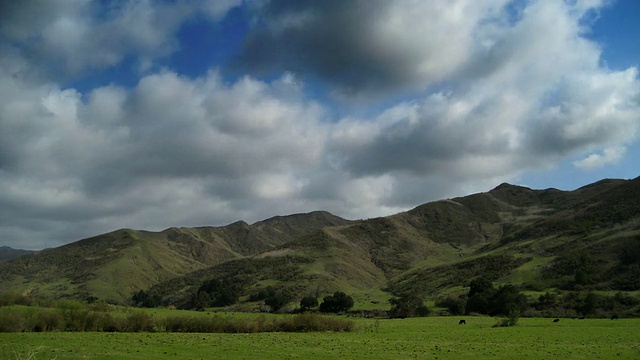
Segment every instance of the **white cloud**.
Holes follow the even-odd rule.
[[[127,56],[133,56],[138,62],[139,69],[144,72],[150,70],[157,58],[166,56],[178,50],[179,45],[175,36],[181,25],[196,14],[203,12],[213,21],[220,21],[229,10],[239,4],[238,0],[185,2],[169,2],[149,0],[129,0],[105,3],[77,0],[35,0],[33,1],[6,1],[1,4],[0,19],[0,34],[6,37],[10,43],[19,44],[13,48],[48,75],[58,79],[70,76],[79,76],[90,70],[101,69],[116,65]]]
[[[604,167],[605,166],[618,163],[626,154],[626,148],[622,147],[616,147],[614,148],[608,148],[603,150],[601,154],[594,153],[581,160],[573,162],[574,166],[579,168],[583,170],[591,170]]]
[[[584,15],[601,7],[601,2],[530,1],[516,11],[505,8],[506,1],[457,1],[301,2],[294,9],[291,2],[272,0],[258,11],[273,10],[264,17],[271,27],[283,16],[290,20],[268,35],[252,34],[246,51],[268,57],[256,59],[283,75],[267,81],[250,74],[229,81],[221,68],[197,77],[187,77],[174,70],[157,70],[151,65],[133,88],[110,85],[86,90],[63,87],[43,74],[62,65],[70,73],[111,66],[127,55],[148,63],[179,49],[174,33],[197,9],[183,2],[123,2],[103,17],[96,17],[94,5],[59,2],[40,3],[52,16],[44,16],[38,7],[12,7],[15,17],[0,17],[1,34],[35,52],[21,51],[10,42],[0,43],[0,180],[0,240],[18,247],[52,246],[123,226],[156,230],[172,226],[219,225],[238,220],[255,221],[275,215],[322,209],[350,218],[381,216],[429,201],[484,190],[528,170],[548,166],[568,158],[586,157],[573,165],[586,170],[614,163],[625,157],[625,146],[636,141],[640,122],[640,83],[636,68],[618,71],[601,67],[600,46],[584,37]],[[351,104],[314,99],[320,90],[367,98],[375,110],[351,112]],[[238,1],[191,3],[218,21]],[[256,38],[283,50],[274,58],[258,51]],[[410,97],[397,97],[408,89],[415,90]]]

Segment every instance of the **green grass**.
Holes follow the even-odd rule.
[[[233,334],[119,333],[0,333],[0,359],[23,359],[34,353],[34,359],[147,359],[151,358],[192,359],[220,358],[233,359],[341,359],[423,359],[428,358],[449,359],[548,359],[552,358],[573,359],[640,359],[640,344],[637,337],[640,332],[640,319],[622,319],[615,321],[600,319],[574,320],[564,319],[554,324],[551,319],[521,318],[518,327],[492,328],[498,319],[486,317],[465,317],[468,325],[457,325],[458,317],[431,317],[399,320],[376,320],[358,319],[356,331],[349,333],[279,333]]]
[[[550,263],[553,257],[545,257],[533,256],[531,260],[527,262],[515,269],[507,276],[502,279],[502,283],[510,283],[515,285],[519,285],[528,283],[532,283],[536,281],[540,281],[540,273],[542,268]]]

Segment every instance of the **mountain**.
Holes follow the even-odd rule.
[[[536,190],[504,183],[488,192],[428,203],[395,215],[367,220],[349,221],[324,212],[277,217],[251,224],[237,222],[224,227],[171,228],[161,232],[122,230],[36,253],[0,264],[0,288],[54,297],[78,297],[91,296],[124,303],[141,289],[161,305],[193,306],[194,294],[208,279],[231,281],[238,285],[242,301],[270,286],[300,297],[311,293],[324,294],[339,290],[361,295],[363,299],[383,291],[397,295],[409,292],[418,293],[432,299],[465,293],[471,280],[481,275],[496,283],[513,284],[532,291],[545,291],[550,289],[640,291],[640,177],[632,180],[607,179],[572,191],[554,189]]]
[[[29,250],[15,249],[6,246],[2,246],[1,248],[0,246],[0,262],[11,260],[23,255],[25,255],[34,252]]]
[[[0,264],[0,283],[5,291],[26,292],[35,296],[83,298],[93,296],[115,302],[127,302],[133,293],[162,281],[231,260],[272,249],[289,241],[293,238],[307,234],[325,226],[336,226],[350,222],[325,212],[313,212],[308,214],[299,214],[274,218],[251,225],[241,221],[223,227],[170,228],[160,232],[154,232],[124,229],[82,240],[56,248],[45,250]]]

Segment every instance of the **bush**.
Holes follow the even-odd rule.
[[[33,305],[34,301],[29,297],[23,294],[7,293],[0,295],[0,306],[20,305],[29,306]]]
[[[59,331],[64,329],[64,319],[60,313],[56,311],[41,310],[37,312],[33,326],[31,331],[39,332],[40,331],[44,332]]]
[[[17,332],[24,331],[24,316],[15,311],[10,311],[13,309],[6,308],[2,308],[0,311],[0,332]]]
[[[324,331],[343,332],[353,331],[354,323],[355,322],[348,320],[332,318],[310,313],[303,313],[295,316],[295,317],[283,320],[278,327],[280,331],[291,332],[320,332]]]
[[[136,311],[128,315],[126,319],[126,330],[132,332],[148,332],[153,330],[155,325],[154,321],[151,315],[141,311]]]
[[[262,315],[250,318],[222,317],[217,315],[196,317],[192,316],[174,316],[155,320],[151,315],[141,311],[130,312],[126,317],[114,316],[108,313],[88,311],[84,308],[76,308],[75,303],[65,303],[65,309],[52,309],[18,306],[0,308],[0,332],[80,331],[133,332],[163,331],[168,332],[201,333],[246,333],[282,331],[308,332],[313,331],[351,331],[355,324],[351,321],[327,317],[309,313],[281,318],[269,317]]]

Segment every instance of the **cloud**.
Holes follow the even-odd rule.
[[[636,99],[640,93],[637,70],[613,71],[599,67],[599,48],[582,37],[578,19],[573,14],[574,9],[562,2],[536,2],[524,11],[518,21],[505,27],[491,47],[477,56],[478,69],[463,72],[474,81],[462,82],[445,90],[391,107],[374,119],[346,119],[336,126],[331,138],[333,155],[340,165],[357,174],[366,175],[405,172],[428,176],[435,172],[465,177],[514,174],[526,167],[534,167],[554,162],[561,157],[586,151],[595,146],[633,141],[638,130],[640,110]],[[502,62],[492,67],[482,65],[495,60]]]
[[[172,72],[163,72],[143,77],[137,86],[129,90],[114,85],[95,89],[84,97],[73,89],[61,90],[52,84],[29,87],[6,76],[0,87],[1,99],[0,145],[4,150],[0,165],[1,205],[11,216],[3,221],[13,225],[18,218],[23,227],[37,229],[43,220],[74,227],[80,222],[95,224],[91,231],[107,230],[108,225],[159,228],[170,218],[178,224],[200,225],[248,218],[259,220],[248,211],[259,211],[265,215],[275,208],[271,205],[255,205],[252,200],[282,201],[295,197],[307,180],[307,174],[322,163],[325,127],[321,120],[324,115],[321,107],[298,96],[299,84],[292,82],[289,76],[267,83],[246,77],[231,84],[224,84],[215,72],[193,80],[182,77]],[[45,228],[40,236],[62,240],[66,231]],[[285,204],[281,202],[280,207],[284,213]]]
[[[282,69],[314,75],[328,83],[342,97],[356,97],[363,92],[371,94],[387,92],[391,90],[422,89],[446,80],[464,65],[465,61],[477,46],[475,37],[477,33],[501,20],[504,0],[460,1],[451,2],[447,0],[426,2],[418,1],[298,1],[294,4],[283,0],[264,1],[256,16],[258,25],[249,35],[240,59],[245,68],[259,73]]]
[[[78,0],[45,0],[21,1],[1,0],[0,5],[0,34],[8,40],[19,54],[41,70],[45,75],[64,80],[69,77],[77,77],[91,70],[99,70],[119,64],[127,57],[134,57],[140,70],[145,71],[152,67],[157,58],[166,56],[180,49],[175,36],[181,25],[200,12],[207,14],[210,20],[219,21],[232,8],[239,5],[240,0],[179,2],[145,0],[141,1],[128,0],[103,3]]]
[[[626,153],[626,149],[623,147],[617,147],[615,148],[608,148],[603,150],[601,154],[594,153],[581,160],[573,162],[574,166],[583,170],[591,170],[604,167],[604,166],[617,163],[623,158]]]
[[[252,222],[276,215],[323,209],[351,219],[387,215],[428,201],[485,190],[529,170],[550,166],[568,158],[584,158],[573,165],[586,170],[617,161],[625,156],[625,146],[636,142],[640,120],[640,85],[637,69],[613,70],[602,66],[600,45],[585,38],[585,19],[605,4],[601,2],[530,1],[515,4],[505,1],[282,1],[247,2],[253,23],[240,59],[249,73],[231,79],[222,67],[212,66],[210,72],[189,78],[176,69],[160,69],[152,65],[129,87],[110,85],[81,89],[62,86],[62,78],[113,66],[129,56],[147,64],[180,50],[175,34],[185,21],[201,15],[218,22],[239,2],[121,2],[107,10],[92,2],[2,2],[0,21],[0,199],[0,238],[4,244],[27,248],[53,246],[122,227],[157,230],[171,226],[221,225],[241,219]],[[353,111],[349,101],[359,97],[372,106],[369,111]],[[325,91],[344,101],[327,101]]]

